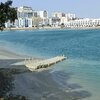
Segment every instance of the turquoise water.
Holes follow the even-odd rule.
[[[83,89],[88,91],[93,95],[89,98],[83,99],[86,100],[99,100],[100,96],[99,94],[100,92],[100,30],[35,30],[33,31],[8,31],[0,32],[0,46],[4,46],[4,47],[13,51],[16,52],[23,54],[28,55],[35,57],[42,57],[46,58],[51,57],[58,55],[62,55],[63,54],[67,56],[68,58],[67,60],[54,66],[53,71],[60,70],[61,70],[67,73],[71,73],[72,74],[70,79],[69,82],[72,83],[76,83],[80,84],[83,88]]]

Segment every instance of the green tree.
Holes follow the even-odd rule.
[[[10,11],[10,18],[9,18],[12,24],[13,22],[14,24],[15,19],[17,19],[17,10],[15,8],[11,8]]]
[[[14,20],[17,19],[17,12],[16,8],[13,8],[12,5],[12,1],[10,0],[8,0],[4,3],[1,2],[0,5],[0,30],[3,30],[5,26],[5,22],[7,22],[9,20],[12,22],[16,21]]]

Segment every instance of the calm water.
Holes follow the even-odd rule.
[[[100,30],[46,30],[48,31],[42,30],[35,30],[33,31],[10,31],[0,32],[0,46],[4,46],[9,49],[16,52],[38,57],[42,57],[46,58],[58,55],[62,55],[63,54],[67,56],[68,58],[69,59],[65,61],[58,64],[54,66],[54,71],[58,70],[62,70],[68,73],[70,73],[72,74],[70,79],[69,82],[73,83],[77,83],[81,85],[85,91],[86,90],[88,91],[93,95],[89,98],[85,99],[86,100],[100,100],[100,58]]]

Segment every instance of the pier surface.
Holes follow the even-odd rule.
[[[38,69],[46,68],[52,65],[62,61],[66,59],[66,57],[64,56],[57,56],[49,59],[41,60],[39,60],[35,61],[31,59],[25,60],[25,65],[30,71],[34,71]]]

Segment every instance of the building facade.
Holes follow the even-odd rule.
[[[79,19],[70,21],[65,24],[66,27],[71,27],[69,28],[78,27],[95,27],[100,26],[100,19],[92,19],[87,18],[83,19]]]
[[[15,20],[15,23],[12,23],[9,21],[5,23],[5,27],[7,28],[14,27],[21,28],[30,27],[28,28],[34,27],[49,26],[56,27],[61,26],[70,28],[83,27],[95,27],[100,26],[100,19],[95,19],[83,18],[79,19],[81,18],[76,18],[76,15],[71,13],[53,12],[51,17],[48,17],[48,12],[46,10],[42,11],[34,11],[36,10],[32,11],[34,10],[30,7],[25,6],[17,8],[17,18],[19,18]]]
[[[73,20],[76,18],[76,15],[71,13],[66,13],[66,15],[65,15],[68,20],[68,21]]]
[[[40,25],[44,25],[44,26],[48,25],[49,21],[48,23],[48,13],[45,9],[44,11],[38,11],[38,16],[42,19],[40,23]]]
[[[66,14],[67,13],[58,12],[54,12],[52,15],[52,22],[54,26],[58,26],[63,24],[64,25],[69,21],[75,19],[75,14],[68,13]]]
[[[32,27],[32,23],[33,11],[31,7],[23,6],[24,7],[20,7],[17,9],[17,13],[18,21],[16,21],[16,25],[18,25],[15,27],[21,27],[19,28],[28,27]]]

